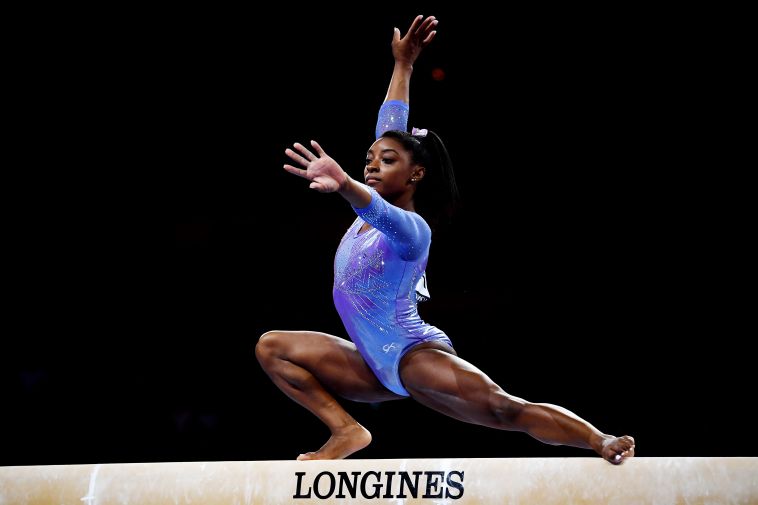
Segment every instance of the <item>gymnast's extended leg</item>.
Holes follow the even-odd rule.
[[[617,464],[634,455],[634,439],[628,436],[618,437],[604,434],[590,424],[564,408],[554,405],[542,403],[532,403],[508,394],[481,371],[466,361],[453,354],[453,350],[442,344],[422,344],[404,356],[400,366],[401,377],[405,387],[414,399],[427,406],[454,418],[467,422],[499,429],[525,432],[543,442],[554,445],[564,445],[592,449],[611,463]]]

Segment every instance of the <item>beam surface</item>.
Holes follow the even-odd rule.
[[[586,504],[643,505],[758,504],[758,458],[649,458],[637,457],[616,467],[598,458],[484,459],[391,459],[381,460],[206,462],[0,467],[0,505],[104,505],[127,504],[134,505],[183,504],[224,505],[340,503],[443,504]]]

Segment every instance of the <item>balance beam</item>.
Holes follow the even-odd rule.
[[[192,462],[51,466],[0,467],[0,505],[113,505],[117,504],[156,505],[160,504],[251,505],[353,503],[432,504],[581,504],[650,505],[681,504],[758,504],[758,458],[649,458],[637,457],[616,467],[599,458],[485,459],[412,459],[317,461]]]

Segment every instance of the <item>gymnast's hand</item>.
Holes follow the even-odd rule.
[[[323,193],[329,193],[339,191],[347,184],[349,177],[334,159],[328,156],[317,142],[312,140],[311,144],[318,156],[309,151],[306,147],[298,143],[294,143],[294,147],[299,153],[289,148],[285,150],[285,155],[306,168],[304,170],[291,165],[285,164],[284,169],[293,174],[311,181],[310,188]]]
[[[392,50],[394,58],[397,63],[406,63],[412,65],[419,55],[422,50],[432,41],[436,34],[436,26],[438,22],[434,16],[430,16],[425,19],[420,14],[414,20],[405,35],[401,38],[399,29],[395,27],[392,45]]]

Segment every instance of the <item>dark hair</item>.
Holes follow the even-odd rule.
[[[449,222],[459,204],[459,194],[450,157],[440,137],[429,129],[425,136],[416,135],[400,130],[388,130],[381,135],[385,138],[397,139],[405,149],[411,153],[412,162],[425,167],[425,174],[418,185],[414,197],[414,203],[417,210],[427,221],[433,229],[438,225]]]

